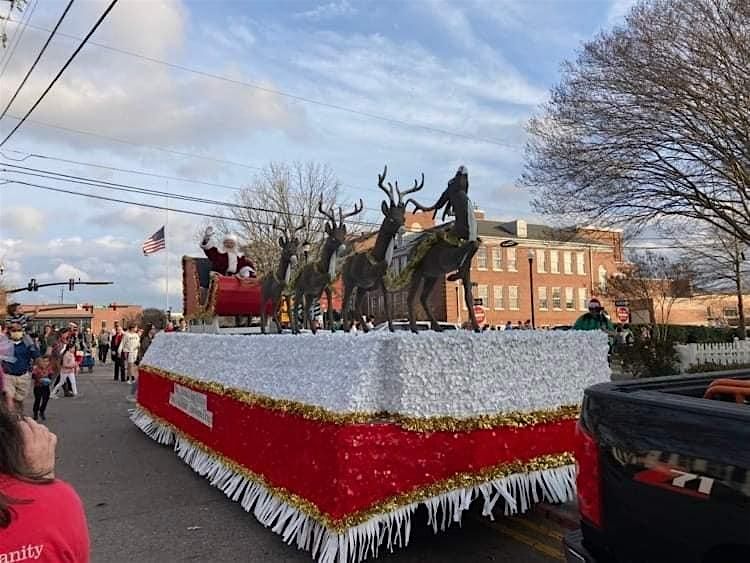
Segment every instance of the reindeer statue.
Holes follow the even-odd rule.
[[[261,330],[265,335],[267,323],[267,305],[270,300],[272,307],[272,317],[280,333],[282,329],[279,317],[282,298],[285,299],[290,317],[294,315],[291,305],[291,299],[288,290],[290,285],[292,270],[296,267],[298,259],[297,255],[300,244],[296,234],[307,226],[303,218],[301,225],[293,229],[290,236],[286,228],[280,228],[276,219],[273,220],[273,230],[277,230],[282,233],[278,241],[281,248],[281,256],[277,270],[267,273],[261,281]]]
[[[337,262],[338,254],[345,242],[346,232],[345,219],[360,213],[363,209],[363,203],[361,199],[358,206],[356,203],[352,212],[344,214],[340,206],[338,224],[332,207],[326,212],[323,208],[321,199],[318,209],[327,219],[325,230],[327,236],[321,249],[318,261],[304,266],[298,276],[294,288],[295,297],[294,302],[295,308],[302,303],[305,321],[309,321],[310,310],[315,299],[319,299],[323,291],[325,291],[328,303],[328,329],[333,330],[332,294],[331,285],[337,275]],[[293,333],[299,333],[296,316],[292,314]],[[316,323],[311,323],[313,334],[317,329]]]
[[[343,313],[344,317],[344,330],[349,331],[351,323],[350,314],[350,304],[355,292],[355,319],[362,320],[362,305],[368,291],[379,286],[383,293],[389,330],[393,331],[392,316],[388,292],[385,283],[385,277],[390,264],[397,235],[404,227],[406,205],[402,197],[420,190],[424,184],[424,173],[420,185],[415,179],[413,187],[401,193],[396,180],[395,187],[389,181],[387,190],[383,184],[387,173],[387,165],[382,175],[378,174],[378,186],[389,198],[381,203],[381,208],[384,218],[379,229],[375,244],[372,250],[353,254],[345,263],[342,269],[342,275],[344,287]],[[363,331],[368,332],[366,324],[362,323]]]
[[[465,166],[460,166],[454,178],[449,181],[448,186],[435,204],[430,207],[424,207],[411,198],[407,203],[413,203],[416,210],[426,212],[433,211],[433,217],[444,207],[443,218],[452,214],[455,218],[453,226],[448,232],[440,232],[430,235],[418,244],[412,255],[412,261],[409,265],[411,276],[408,298],[409,319],[411,331],[416,332],[415,300],[421,286],[420,301],[431,323],[431,328],[436,331],[441,330],[429,304],[429,296],[438,279],[451,272],[455,272],[447,277],[449,281],[463,280],[466,306],[469,312],[472,328],[476,331],[480,330],[475,316],[471,280],[471,261],[479,246],[476,221],[470,199],[468,197],[468,172]]]

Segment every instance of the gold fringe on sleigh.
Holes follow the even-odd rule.
[[[346,526],[330,524],[314,506],[293,495],[282,495],[258,480],[253,479],[237,465],[192,440],[164,421],[160,421],[141,408],[131,410],[131,419],[137,427],[160,444],[172,445],[180,458],[198,473],[257,518],[262,524],[281,536],[285,542],[307,551],[320,563],[357,563],[369,557],[377,557],[382,545],[390,551],[408,544],[413,514],[420,505],[427,508],[428,522],[434,532],[445,531],[452,523],[460,523],[464,512],[474,500],[481,498],[484,504],[482,514],[492,519],[494,506],[502,499],[506,515],[526,512],[533,503],[544,501],[558,503],[573,500],[575,493],[575,472],[571,454],[541,458],[528,463],[533,470],[516,472],[494,479],[428,496],[414,494],[414,500],[398,505],[386,503],[382,512],[367,511],[364,519],[358,518]]]

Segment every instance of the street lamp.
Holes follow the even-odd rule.
[[[531,325],[532,329],[535,329],[535,301],[534,296],[533,273],[533,262],[535,255],[533,250],[529,248],[528,252],[529,274],[529,288],[530,292],[531,314]]]

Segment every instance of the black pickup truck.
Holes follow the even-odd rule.
[[[750,386],[750,371],[661,378],[595,385],[586,390],[581,417],[577,431],[578,494],[581,528],[564,537],[567,562],[604,563],[750,563],[750,406],[740,397],[716,395],[724,401],[702,398],[716,378],[729,378],[739,386]]]

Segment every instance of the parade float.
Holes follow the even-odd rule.
[[[136,407],[131,420],[157,443],[173,446],[179,457],[287,542],[310,552],[320,563],[357,562],[407,544],[416,510],[423,506],[430,526],[437,532],[461,521],[462,515],[474,502],[486,517],[525,512],[534,502],[565,502],[575,497],[574,435],[583,389],[609,379],[607,334],[599,332],[479,331],[472,315],[472,331],[413,333],[398,332],[294,334],[243,336],[223,334],[163,333],[156,336],[140,365]],[[292,249],[300,245],[292,231],[280,236],[281,257],[278,270],[256,283],[221,273],[226,263],[213,261],[204,281],[195,261],[186,261],[186,299],[206,282],[209,293],[203,311],[219,314],[222,294],[232,295],[232,284],[254,284],[253,312],[267,306],[275,316],[282,296],[295,298],[295,306],[319,298],[338,274],[337,253],[345,241],[345,217],[361,212],[361,204],[350,213],[319,209],[326,219],[319,259],[291,275]],[[467,172],[462,166],[434,206],[422,209],[436,212],[445,206],[457,217],[451,230],[428,234],[417,246],[400,284],[410,284],[410,320],[414,322],[416,296],[425,304],[437,276],[451,275],[464,281],[470,305],[470,261],[479,243],[471,219]],[[372,252],[343,265],[347,309],[361,288],[385,287],[389,254],[407,203],[398,187],[384,189],[385,170],[379,177],[379,187],[390,196],[381,208],[385,217]],[[293,332],[299,332],[293,315]]]
[[[476,333],[463,331],[447,333],[397,333],[241,336],[176,333],[157,335],[140,368],[134,423],[156,442],[172,446],[183,460],[286,541],[308,551],[321,562],[355,562],[408,542],[412,516],[419,505],[427,508],[428,524],[438,531],[457,521],[474,500],[481,504],[483,514],[524,512],[534,501],[563,502],[574,498],[574,430],[583,388],[609,379],[606,335],[598,332],[553,332],[517,331]]]

